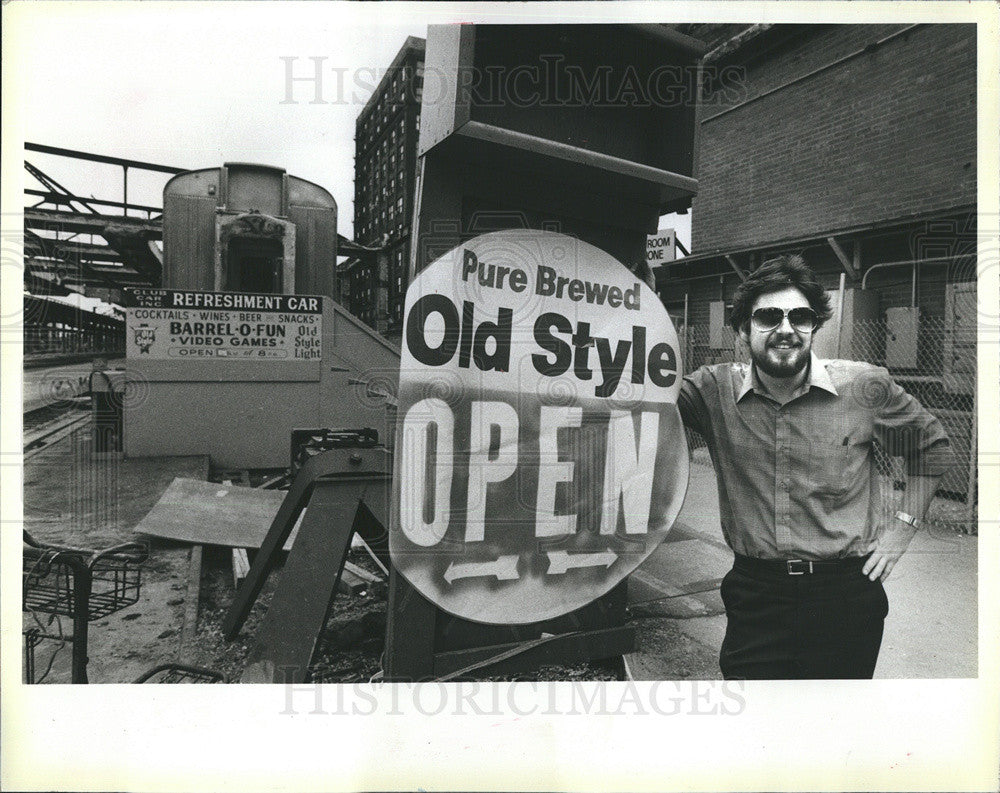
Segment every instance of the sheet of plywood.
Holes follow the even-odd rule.
[[[137,525],[134,531],[152,536],[199,544],[255,549],[260,547],[285,495],[283,491],[268,490],[220,484],[185,478],[175,478],[155,505]],[[290,548],[295,536],[294,530],[284,546],[286,551]]]

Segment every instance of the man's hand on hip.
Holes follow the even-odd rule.
[[[862,569],[862,574],[867,576],[873,582],[877,580],[884,582],[888,577],[896,564],[906,550],[917,529],[896,519],[892,519],[894,523],[882,532],[872,553]]]
[[[902,555],[904,551],[894,551],[882,550],[877,547],[866,562],[862,570],[863,574],[869,577],[872,582],[879,580],[883,582],[887,579],[889,575],[896,563]]]

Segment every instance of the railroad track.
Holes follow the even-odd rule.
[[[37,454],[91,421],[92,416],[90,409],[82,410],[76,403],[68,406],[60,407],[49,406],[24,413],[23,418],[23,455],[25,459]]]

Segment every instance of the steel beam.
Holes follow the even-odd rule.
[[[117,267],[98,264],[90,265],[87,269],[96,276],[105,276],[120,279],[128,279],[130,285],[148,284],[148,280],[140,273],[124,265]],[[35,257],[27,260],[26,264],[35,274],[56,272],[61,269],[76,268],[78,262],[65,262],[61,260],[39,258]]]
[[[842,267],[846,274],[854,281],[858,280],[860,276],[852,261],[848,257],[835,238],[831,236],[826,240],[834,252]]]
[[[81,258],[90,261],[98,261],[122,262],[122,257],[119,252],[110,246],[47,238],[43,238],[33,234],[26,235],[25,246],[25,253],[29,255],[41,255],[59,258],[70,256]]]
[[[178,174],[191,169],[180,168],[135,160],[104,155],[32,143],[24,143],[25,150],[108,164],[126,167],[131,167],[171,174]]]
[[[77,197],[61,193],[31,189],[24,189],[25,194],[42,198],[47,202],[71,207],[71,201],[81,201]],[[87,203],[96,205],[122,208],[126,207],[125,202],[95,199],[87,197]],[[145,205],[129,203],[127,208],[154,213],[162,213],[162,207],[156,207]]]
[[[80,213],[36,208],[29,208],[24,211],[24,225],[30,228],[53,229],[103,235],[110,224],[133,232],[148,234],[150,239],[162,239],[162,224],[160,220],[147,220],[121,216],[85,215]]]
[[[65,272],[56,280],[54,274],[51,281],[46,277],[51,271],[33,268],[29,262],[26,268],[26,276],[29,280],[29,288],[33,287],[35,292],[48,292],[61,294],[60,289],[70,285],[78,285],[83,287],[98,286],[113,289],[121,289],[131,287],[149,287],[153,285],[148,280],[128,273],[108,275],[83,269]]]
[[[99,214],[87,201],[71,194],[69,190],[54,179],[50,177],[38,168],[27,161],[24,161],[24,167],[29,173],[43,185],[51,190],[57,191],[68,199],[81,204],[85,207],[93,214]]]
[[[338,234],[337,251],[338,257],[356,257],[370,261],[374,261],[376,255],[383,248],[375,248],[367,247],[348,239],[342,235]]]
[[[729,254],[725,254],[724,257],[735,273],[740,277],[741,281],[746,281],[748,276],[744,270],[738,265],[733,257]]]

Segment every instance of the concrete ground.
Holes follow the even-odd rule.
[[[632,675],[640,680],[719,679],[718,656],[727,621],[718,591],[720,580],[731,567],[732,553],[722,540],[714,471],[703,450],[699,450],[692,465],[685,504],[669,537],[629,579],[630,608],[636,620],[638,650],[626,658]],[[958,678],[978,676],[977,607],[977,537],[947,528],[930,528],[919,532],[885,584],[891,604],[875,678]],[[935,501],[930,514],[954,512],[955,504]]]
[[[24,528],[39,542],[99,550],[136,539],[131,529],[153,506],[174,477],[206,478],[209,460],[203,457],[154,458],[124,461],[108,455],[94,457],[89,421],[61,440],[24,460]],[[178,661],[179,640],[184,619],[189,549],[185,544],[162,542],[155,547],[155,553],[143,567],[140,602],[90,623],[88,677],[91,683],[128,683],[160,663]],[[71,682],[71,645],[45,640],[36,649],[36,677],[51,683]],[[71,636],[72,620],[66,617],[55,618],[45,613],[23,614],[23,628],[37,628],[53,635]]]

